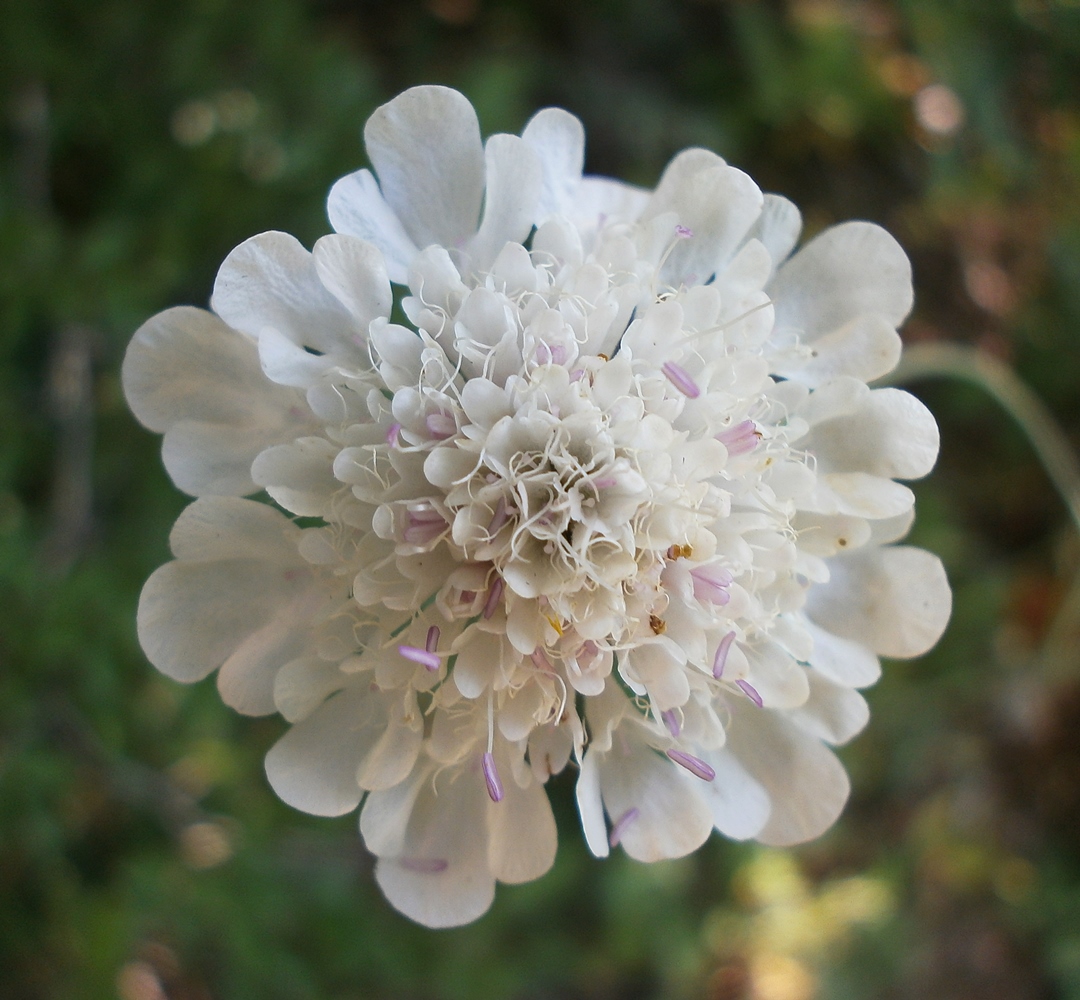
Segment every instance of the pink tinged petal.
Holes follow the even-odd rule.
[[[712,781],[715,777],[715,772],[709,764],[697,757],[681,750],[670,749],[665,752],[669,758],[703,781]]]
[[[328,197],[327,212],[331,225],[337,232],[368,241],[380,250],[384,258],[389,280],[400,285],[408,284],[409,266],[420,251],[391,207],[384,198],[374,177],[369,170],[363,169],[338,180],[333,186]]]
[[[504,790],[491,752],[485,752],[482,757],[482,770],[488,794],[492,802],[500,802],[504,797]]]
[[[541,647],[537,647],[529,656],[534,665],[540,670],[547,673],[553,673],[554,670],[545,652]]]
[[[445,440],[456,435],[458,428],[456,421],[450,415],[440,412],[430,414],[425,417],[425,425],[432,437],[438,440]]]
[[[727,589],[733,581],[733,576],[727,571],[717,566],[697,566],[689,572],[692,579],[694,596],[697,600],[723,606],[730,602],[730,595]]]
[[[432,652],[413,646],[403,644],[398,646],[398,651],[401,656],[409,660],[420,664],[428,670],[433,672],[438,671],[441,667],[441,661],[438,655]]]
[[[434,653],[437,649],[441,634],[440,628],[436,624],[429,627],[426,638],[425,648],[427,652]]]
[[[453,248],[476,232],[484,191],[485,165],[478,121],[470,103],[462,94],[445,87],[423,86],[411,88],[376,110],[369,119],[364,130],[366,149],[377,174],[383,197],[397,215],[416,247],[425,247],[435,244]]]
[[[609,489],[617,485],[619,481],[613,476],[604,476],[592,480],[593,487],[597,490]]]
[[[489,588],[488,594],[483,611],[483,617],[488,620],[493,616],[502,598],[504,587],[504,583],[503,578],[496,576]]]
[[[662,711],[661,716],[665,726],[673,738],[677,738],[681,731],[681,727],[677,713],[673,710],[669,710]]]
[[[509,518],[509,511],[504,497],[500,497],[491,521],[489,523],[487,530],[489,538],[494,538],[500,529],[506,522]]]
[[[748,453],[754,450],[761,438],[761,434],[753,420],[745,420],[715,435],[716,439],[725,445],[729,456],[736,456]]]
[[[724,636],[719,643],[713,660],[712,671],[714,678],[718,679],[722,678],[724,671],[729,651],[733,642],[736,637],[736,633],[733,630]]]
[[[740,688],[755,705],[759,707],[763,707],[763,701],[761,696],[755,688],[749,682],[744,679],[739,679],[735,681],[736,686]]]
[[[409,510],[407,517],[407,522],[402,537],[405,542],[414,545],[425,545],[433,541],[445,532],[449,526],[441,514],[433,510]]]
[[[338,693],[288,731],[268,752],[265,763],[267,777],[278,796],[290,806],[315,815],[330,816],[342,815],[354,809],[360,801],[362,790],[357,780],[357,766],[382,729],[358,724],[358,719],[363,718],[364,693],[354,690]]]
[[[395,448],[399,446],[399,438],[401,427],[400,422],[391,424],[386,433],[386,442],[391,448]]]
[[[689,398],[694,399],[698,398],[700,394],[700,389],[690,375],[680,366],[676,362],[668,361],[662,365],[662,371],[676,388]]]
[[[640,817],[640,810],[636,807],[632,807],[624,812],[613,824],[608,838],[610,847],[613,848],[617,846],[626,830]]]

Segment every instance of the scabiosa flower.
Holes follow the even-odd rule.
[[[894,366],[901,350],[896,328],[912,305],[909,262],[884,230],[858,221],[829,229],[796,252],[799,212],[705,149],[680,153],[652,193],[582,174],[584,131],[571,114],[542,110],[518,136],[481,137],[471,105],[453,90],[422,86],[377,110],[365,130],[375,175],[363,170],[334,185],[329,213],[336,230],[308,251],[286,234],[264,233],[237,247],[220,268],[209,312],[180,307],[151,318],[136,334],[124,363],[124,389],[138,419],[164,436],[164,461],[177,486],[197,497],[172,530],[173,556],[145,585],[137,618],[142,645],[158,669],[184,682],[217,673],[223,700],[244,714],[280,713],[293,725],[267,755],[267,776],[282,800],[316,815],[338,815],[356,808],[380,886],[396,908],[430,927],[468,923],[489,908],[496,883],[534,880],[553,864],[557,837],[544,783],[572,765],[584,835],[597,856],[618,845],[640,861],[684,856],[712,831],[783,846],[816,837],[834,822],[848,796],[848,777],[828,746],[847,742],[868,720],[860,689],[879,677],[879,656],[913,657],[933,645],[947,622],[951,595],[939,560],[923,550],[894,544],[911,525],[913,494],[896,480],[926,475],[938,453],[934,418],[907,392],[866,386]],[[390,322],[394,281],[408,325]],[[274,504],[243,498],[264,489]]]

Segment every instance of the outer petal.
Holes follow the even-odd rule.
[[[392,293],[384,260],[377,247],[371,243],[348,235],[333,234],[320,238],[314,245],[312,254],[318,276],[323,286],[348,308],[353,315],[360,331],[366,331],[370,323],[377,318],[389,316],[393,302]]]
[[[864,728],[869,719],[869,710],[864,698],[850,687],[838,684],[816,671],[808,671],[810,694],[806,704],[788,714],[790,718],[813,735],[831,744],[842,744],[848,742]]]
[[[301,531],[274,507],[251,500],[231,497],[205,497],[192,502],[181,514],[174,525],[169,538],[171,551],[176,558],[188,561],[239,559],[257,559],[289,565],[301,565],[297,549]]]
[[[906,546],[867,549],[828,561],[833,576],[828,584],[811,589],[806,611],[809,617],[831,633],[865,646],[881,655],[901,658],[919,655],[934,645],[945,629],[951,610],[951,594],[943,566],[937,556],[920,549]]]
[[[476,113],[466,98],[456,91],[440,86],[414,86],[375,111],[366,124],[364,134],[368,154],[376,170],[384,199],[394,211],[414,244],[421,249],[435,243],[448,247],[459,246],[476,231],[484,189],[484,155]]]
[[[543,171],[543,187],[534,222],[539,226],[550,214],[567,214],[582,178],[585,140],[584,128],[577,117],[559,108],[546,108],[534,115],[523,130],[522,137],[539,155]]]
[[[419,250],[392,209],[384,199],[376,181],[370,171],[363,169],[338,180],[333,186],[328,197],[327,213],[332,226],[337,232],[368,241],[379,249],[384,256],[389,279],[398,284],[407,284],[409,266]]]
[[[895,328],[910,311],[913,297],[910,264],[902,248],[884,229],[866,222],[849,222],[828,229],[805,246],[780,268],[767,290],[775,303],[777,327],[799,332],[804,342],[812,343],[820,336],[841,327],[860,314],[877,313]]]
[[[334,816],[349,812],[358,805],[363,793],[357,781],[357,766],[379,734],[377,727],[363,724],[371,720],[372,714],[364,703],[370,693],[354,688],[336,694],[304,719],[293,726],[268,752],[265,761],[266,774],[277,795],[290,806],[315,815]]]
[[[488,803],[488,825],[490,833],[488,861],[491,872],[500,881],[515,884],[533,880],[546,873],[554,862],[557,844],[557,832],[551,808],[544,787],[534,780],[521,789],[509,774],[509,763],[502,769],[507,775],[508,780],[504,781],[505,795],[503,801]]]
[[[478,773],[443,772],[431,781],[423,780],[406,824],[398,853],[393,857],[381,856],[376,867],[376,879],[390,903],[413,920],[430,927],[458,926],[475,920],[489,908],[494,896],[495,879],[488,869],[487,844],[484,828],[487,799],[483,781]]]
[[[749,703],[733,700],[729,701],[730,718],[727,746],[750,775],[768,791],[772,805],[769,820],[755,838],[766,844],[784,846],[802,842],[818,836],[834,823],[849,796],[850,785],[846,772],[836,757],[815,738],[787,718],[786,713],[759,709]]]
[[[768,820],[771,810],[770,798],[764,787],[748,773],[736,756],[726,749],[698,753],[714,769],[715,777],[712,782],[702,782],[700,790],[711,811],[714,826],[724,835],[737,840],[744,840],[756,836]]]
[[[361,331],[356,319],[344,305],[324,287],[319,278],[312,255],[291,235],[278,232],[267,232],[249,239],[234,249],[219,268],[212,298],[212,307],[230,326],[257,337],[266,326],[273,327],[297,344],[311,347],[333,356],[362,361],[356,338]]]

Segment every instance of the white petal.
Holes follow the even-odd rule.
[[[374,111],[364,129],[367,152],[377,174],[383,197],[397,215],[414,244],[421,249],[436,243],[451,249],[476,232],[484,188],[484,155],[476,113],[466,98],[456,91],[440,86],[413,87]]]
[[[360,817],[360,831],[368,850],[378,856],[398,856],[403,849],[405,835],[412,809],[419,792],[431,774],[431,764],[418,768],[410,778],[388,789],[370,793],[366,798]]]
[[[543,190],[534,221],[539,225],[551,214],[567,214],[582,177],[585,139],[584,129],[579,119],[565,110],[557,108],[546,108],[534,115],[522,132],[522,137],[539,155],[543,170]]]
[[[166,675],[183,682],[197,681],[222,664],[248,636],[269,622],[294,596],[298,585],[271,564],[255,560],[229,560],[203,563],[170,562],[156,570],[146,582],[140,598],[137,620],[139,640],[150,661]]]
[[[276,709],[274,697],[275,679],[279,670],[302,652],[309,640],[309,631],[296,621],[294,615],[282,614],[247,637],[222,665],[216,682],[223,702],[243,714],[257,716],[273,714]]]
[[[609,851],[608,833],[604,818],[603,801],[601,793],[599,764],[602,754],[595,749],[590,749],[585,752],[576,786],[575,796],[587,845],[595,857],[608,857]]]
[[[407,284],[409,267],[419,250],[392,209],[385,200],[373,175],[366,168],[340,178],[333,186],[328,197],[327,212],[332,226],[337,232],[368,241],[382,252],[390,281],[402,285]]]
[[[494,897],[495,880],[488,868],[485,823],[487,799],[483,780],[477,772],[443,772],[432,781],[424,781],[415,801],[402,842],[401,853],[396,857],[381,857],[376,867],[376,880],[390,902],[405,915],[427,927],[450,927],[469,923],[487,911]]]
[[[707,838],[713,826],[712,815],[699,786],[705,783],[631,735],[627,740],[620,740],[621,732],[616,735],[613,748],[599,761],[604,805],[614,825],[632,809],[638,809],[637,816],[622,829],[620,842],[630,856],[641,861],[653,861],[684,856],[697,849]]]
[[[649,201],[651,194],[648,190],[603,177],[584,176],[579,186],[568,214],[575,223],[588,230],[608,222],[632,222],[639,219]]]
[[[811,241],[782,266],[767,290],[775,302],[777,326],[799,331],[804,342],[811,343],[818,337],[841,327],[860,314],[877,313],[895,328],[910,311],[913,297],[910,264],[903,250],[893,237],[880,227],[866,222],[848,222],[828,229]]]
[[[258,337],[260,363],[267,378],[280,385],[306,389],[318,383],[333,367],[333,360],[327,356],[312,354],[273,327],[264,327]]]
[[[513,884],[530,881],[544,875],[554,862],[557,844],[557,830],[549,801],[542,785],[532,780],[527,788],[520,788],[510,775],[506,774],[503,780],[505,793],[502,801],[488,803],[488,822],[489,832],[488,865],[493,875],[500,881]]]
[[[291,235],[279,232],[267,232],[248,239],[229,254],[219,269],[211,301],[213,309],[232,327],[257,337],[264,327],[273,327],[297,344],[310,347],[331,355],[360,361],[363,357],[354,338],[360,331],[354,316],[321,284],[311,254]]]
[[[786,718],[786,713],[759,709],[748,702],[733,701],[728,702],[731,716],[727,731],[727,748],[737,756],[742,765],[768,792],[771,803],[770,816],[763,829],[755,835],[760,842],[776,846],[785,846],[816,838],[836,821],[848,797],[850,785],[846,772],[835,756],[815,738]]]
[[[353,689],[339,692],[288,731],[268,752],[265,761],[266,775],[276,794],[290,806],[315,815],[336,816],[349,812],[357,806],[363,794],[355,776],[359,762],[377,734],[362,723],[369,714],[363,704],[369,693]]]
[[[334,462],[338,452],[336,447],[324,438],[300,438],[292,444],[271,447],[259,454],[252,466],[252,476],[282,506],[294,513],[303,516],[322,516],[328,511],[331,497],[342,486],[333,473]]]
[[[787,258],[797,243],[802,227],[801,215],[797,207],[786,198],[773,194],[765,194],[761,214],[748,234],[747,239],[757,239],[766,247],[772,259],[774,269],[779,267]]]
[[[190,307],[175,307],[151,317],[135,333],[125,355],[122,372],[125,397],[138,420],[153,431],[162,432],[180,420],[196,418],[211,423],[237,423],[282,406],[287,407],[292,395],[267,383],[260,367],[254,340],[234,330],[211,313]]]
[[[774,366],[777,374],[815,386],[842,375],[850,375],[868,383],[890,372],[899,361],[902,346],[900,338],[893,326],[879,314],[864,314],[855,317],[842,326],[817,338],[813,343],[813,356],[806,360],[781,361]]]
[[[939,432],[933,416],[923,403],[909,393],[895,388],[874,389],[854,413],[816,424],[810,437],[809,448],[817,457],[822,468],[829,473],[864,472],[880,477],[911,479],[927,475],[933,467],[939,449]]]
[[[306,717],[330,695],[344,685],[346,678],[337,664],[310,655],[292,660],[281,667],[274,679],[273,696],[276,709],[287,721],[295,723]]]
[[[233,497],[205,497],[196,500],[183,511],[172,528],[169,538],[171,551],[176,558],[189,561],[240,559],[258,559],[290,565],[300,565],[297,548],[300,538],[299,529],[279,511],[264,503]]]
[[[259,453],[288,435],[278,420],[264,427],[245,425],[212,424],[194,421],[182,421],[173,425],[165,434],[162,446],[163,461],[170,478],[179,489],[193,496],[241,496],[256,492],[259,488],[250,475],[252,463]]]
[[[314,245],[312,253],[317,273],[322,283],[352,314],[360,331],[365,331],[372,320],[388,316],[394,301],[383,257],[376,246],[369,242],[347,235],[336,234],[322,237]]]
[[[833,577],[827,585],[812,588],[806,609],[809,616],[828,631],[867,647],[880,655],[904,658],[918,655],[929,649],[944,631],[951,611],[951,594],[943,566],[936,555],[907,545],[861,551],[828,561]]]
[[[862,645],[836,636],[808,620],[806,624],[813,639],[814,645],[809,661],[814,670],[839,683],[854,688],[860,688],[872,685],[881,677],[881,667],[878,658],[871,650]]]
[[[764,787],[748,773],[736,756],[725,748],[699,754],[715,771],[715,779],[701,784],[700,791],[710,808],[714,825],[724,835],[737,840],[749,839],[758,834],[768,819],[771,809],[770,798]]]
[[[507,242],[523,243],[531,230],[543,184],[542,170],[539,158],[530,145],[517,136],[499,134],[490,137],[485,147],[486,175],[487,179],[483,218],[476,236],[466,245],[473,274],[488,271]]]
[[[869,709],[864,698],[850,687],[836,683],[816,671],[807,671],[810,688],[809,698],[803,706],[788,713],[791,719],[814,736],[834,745],[846,743],[861,731],[869,720]]]
[[[382,733],[366,753],[357,770],[357,780],[362,787],[371,790],[380,790],[393,787],[405,779],[412,770],[421,749],[423,726],[414,695],[410,695],[408,707],[399,699],[389,705],[389,712],[382,727]]]

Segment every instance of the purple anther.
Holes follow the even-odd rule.
[[[674,710],[666,710],[661,713],[661,717],[665,725],[672,737],[676,738],[680,735],[681,727],[678,717]]]
[[[700,394],[700,390],[696,383],[686,370],[674,362],[668,361],[662,365],[662,371],[677,389],[689,398],[696,399]]]
[[[437,654],[432,651],[409,645],[398,645],[398,652],[404,658],[422,665],[428,670],[432,672],[438,671],[441,666],[441,662]]]
[[[451,416],[439,411],[427,415],[425,419],[425,425],[433,437],[439,440],[444,440],[456,434],[458,428],[456,422]]]
[[[482,769],[489,796],[493,802],[500,802],[504,796],[504,790],[491,752],[485,752],[482,757]]]
[[[553,673],[554,669],[541,646],[537,646],[529,656],[534,665],[541,671],[549,673]]]
[[[448,869],[448,860],[439,858],[400,858],[397,863],[403,868],[409,871],[422,874],[438,874]]]
[[[738,679],[735,683],[747,696],[747,697],[759,707],[763,707],[763,700],[758,692],[750,683],[742,679]]]
[[[721,567],[713,566],[697,566],[689,572],[692,579],[694,596],[697,600],[723,606],[730,602],[730,595],[727,589],[733,581],[732,575]]]
[[[752,452],[761,438],[761,434],[753,420],[745,420],[715,435],[716,439],[724,444],[730,457]]]
[[[431,653],[435,653],[441,636],[441,631],[438,625],[431,625],[427,633],[425,647],[427,652]]]
[[[486,619],[490,619],[493,615],[501,599],[504,588],[504,583],[501,577],[496,576],[489,588],[482,616]]]
[[[460,593],[460,601],[465,604],[470,604],[476,599],[476,591],[468,590],[462,590]]]
[[[713,662],[712,671],[714,678],[719,679],[723,676],[724,669],[730,648],[736,636],[735,632],[731,631],[724,636],[718,645]]]
[[[609,834],[609,844],[613,848],[617,846],[628,827],[640,817],[640,810],[636,807],[632,807],[624,813],[613,825]]]
[[[421,545],[429,543],[443,533],[447,526],[445,519],[437,510],[409,510],[408,515],[408,521],[402,535],[404,541],[410,544]]]
[[[705,781],[712,781],[715,777],[715,771],[709,764],[697,757],[683,751],[675,749],[671,749],[665,752],[669,758],[689,771],[697,777]]]
[[[386,443],[391,447],[397,447],[399,443],[399,436],[401,429],[401,424],[396,422],[391,424],[386,433]]]
[[[594,479],[592,482],[593,487],[598,490],[608,489],[617,485],[618,481],[616,477],[612,476],[604,476]]]
[[[678,225],[674,228],[676,233],[679,238],[684,239],[692,238],[694,234],[692,230],[688,227],[683,225]]]
[[[509,518],[509,511],[504,497],[500,497],[492,518],[487,529],[489,538],[493,538]]]

